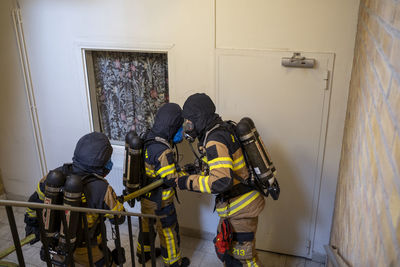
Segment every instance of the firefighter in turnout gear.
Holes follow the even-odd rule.
[[[163,179],[165,184],[151,191],[141,198],[141,211],[145,214],[152,214],[165,216],[156,222],[156,229],[160,239],[161,250],[161,254],[165,266],[188,266],[190,261],[187,257],[181,257],[179,227],[174,203],[175,187],[175,179],[184,174],[179,169],[176,158],[172,149],[173,145],[182,141],[182,127],[183,121],[182,114],[182,110],[177,104],[171,103],[165,103],[158,111],[155,117],[154,125],[145,138],[144,149],[144,156],[146,179],[146,184],[150,184],[157,179]],[[149,222],[145,217],[143,220],[143,229],[138,240],[143,240],[143,244],[138,241],[137,248],[137,255],[141,263],[142,248],[145,252],[146,260],[150,259],[150,247]]]
[[[226,266],[262,266],[258,259],[255,247],[255,236],[257,228],[259,214],[263,210],[265,201],[261,193],[253,188],[241,182],[249,178],[249,173],[240,143],[235,136],[224,124],[219,115],[215,113],[215,105],[207,95],[198,93],[191,96],[187,99],[183,107],[184,127],[184,135],[190,142],[197,138],[203,167],[201,173],[180,177],[176,180],[179,189],[211,194],[216,194],[216,210],[220,218],[217,237],[214,241],[218,257],[223,261]]]
[[[83,207],[98,209],[104,209],[116,211],[124,211],[123,204],[119,202],[113,189],[104,178],[111,170],[112,166],[111,157],[113,149],[108,139],[104,134],[98,132],[94,132],[85,135],[79,140],[75,148],[72,163],[63,165],[52,171],[40,180],[36,190],[28,200],[31,202],[43,203],[47,197],[45,194],[48,186],[51,186],[51,182],[63,180],[59,178],[61,177],[65,180],[64,192],[68,190],[67,188],[75,178],[81,185],[82,192],[78,194],[78,199]],[[105,263],[105,258],[102,251],[99,218],[98,214],[86,214],[87,219],[93,259],[95,266],[110,266],[111,263]],[[84,237],[83,226],[80,220],[77,229],[74,256],[75,265],[80,266],[89,266],[88,254]],[[28,208],[25,215],[26,231],[26,236],[34,233],[37,238],[31,244],[39,241],[39,226],[36,211]],[[109,218],[113,224],[117,223],[120,224],[124,222],[125,217],[118,217],[115,221],[113,215],[106,215],[105,217]],[[57,260],[61,260],[62,258],[56,256]],[[109,259],[112,258],[110,253]]]

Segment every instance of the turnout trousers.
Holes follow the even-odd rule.
[[[161,194],[160,197],[152,196],[141,199],[141,212],[144,214],[149,214],[163,216],[160,220],[157,220],[155,224],[156,230],[154,233],[159,235],[162,258],[165,266],[180,266],[181,261],[180,244],[179,228],[174,202],[174,197],[175,193],[173,188],[167,188],[151,194]],[[142,232],[139,233],[139,237],[137,245],[137,253],[139,257],[143,248],[146,254],[150,252],[150,242],[154,242],[155,238],[155,234],[152,241],[150,238],[149,222],[147,218],[142,218]],[[143,243],[139,242],[143,239]]]
[[[263,209],[265,204],[264,198],[258,191],[251,191],[243,195],[225,202],[216,203],[216,209],[220,217],[218,228],[220,232],[220,225],[224,219],[228,219],[232,227],[233,235],[233,239],[227,256],[224,265],[228,267],[239,267],[243,266],[254,267],[263,267],[262,263],[259,261],[255,247],[255,237],[257,229],[258,220],[258,216]]]

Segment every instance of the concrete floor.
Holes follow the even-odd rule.
[[[182,255],[191,259],[191,267],[197,267],[204,266],[211,267],[223,266],[216,256],[214,250],[214,244],[210,241],[185,236],[181,236],[182,251]],[[284,255],[262,251],[258,251],[259,258],[265,267],[322,267],[325,265],[302,258]],[[6,214],[4,207],[0,207],[0,252],[13,244],[12,237]],[[45,266],[44,262],[40,260],[39,252],[40,252],[41,243],[39,242],[31,246],[29,244],[23,247],[23,252],[26,265],[34,267]],[[130,266],[131,260],[129,248],[128,228],[126,222],[120,227],[121,235],[121,242],[126,252],[127,262],[124,266]],[[20,238],[25,237],[24,224],[23,220],[25,208],[14,208],[14,213]],[[17,263],[17,257],[15,252],[1,260]],[[136,240],[137,234],[137,227],[133,225],[134,240]],[[108,244],[111,250],[114,246],[113,241],[109,240]],[[157,260],[157,266],[162,266],[162,261],[160,257]],[[111,235],[111,230],[109,226],[107,237],[110,239]],[[148,262],[146,266],[151,266]],[[137,262],[135,266],[139,266]]]

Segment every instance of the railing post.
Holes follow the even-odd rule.
[[[116,215],[114,215],[115,228],[116,234],[115,244],[117,251],[117,256],[119,264],[120,267],[123,267],[122,259],[123,255],[121,255],[121,249],[120,234],[118,222],[118,216]]]
[[[150,250],[151,255],[151,259],[152,267],[155,267],[156,265],[155,247],[155,237],[154,226],[154,222],[153,218],[150,218],[148,219],[149,223],[149,232],[150,246],[151,252]]]
[[[65,236],[68,253],[68,256],[66,257],[67,267],[69,263],[72,267],[76,266],[74,264],[73,253],[70,241],[69,232],[69,228],[67,223],[66,218],[65,212],[62,212],[62,216],[61,217],[63,226],[65,230]]]
[[[49,251],[49,245],[47,237],[44,230],[44,226],[42,214],[42,209],[37,209],[36,212],[37,218],[39,223],[39,227],[40,233],[41,238],[40,238],[43,245],[44,253],[45,258],[47,266],[50,267],[52,266]]]
[[[129,216],[127,216],[128,225],[129,239],[130,247],[130,251],[131,257],[132,267],[135,267],[135,257],[134,250],[133,237],[132,228],[131,217]]]
[[[14,243],[14,247],[15,246],[19,264],[21,267],[25,267],[25,264],[22,251],[20,242],[18,234],[18,231],[16,226],[15,219],[12,208],[11,206],[6,206],[6,210],[8,218],[9,224],[10,222],[10,227]]]
[[[138,217],[139,223],[139,243],[141,247],[141,251],[142,265],[144,267],[146,266],[144,243],[143,229],[142,224],[142,219],[145,219],[142,217]]]
[[[88,255],[89,264],[91,267],[94,266],[93,262],[92,249],[90,241],[88,225],[86,213],[81,213],[84,227],[84,230]],[[94,225],[93,227],[95,227]]]
[[[100,214],[100,226],[102,242],[102,246],[103,254],[105,258],[105,265],[108,266],[109,262],[109,256],[110,256],[108,251],[107,242],[107,234],[105,224],[104,215],[102,214]]]

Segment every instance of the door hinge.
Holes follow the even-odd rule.
[[[324,90],[328,90],[329,88],[329,70],[325,70],[323,75],[324,85]]]

